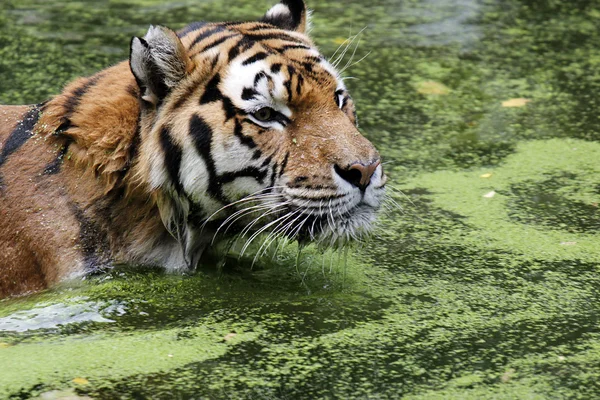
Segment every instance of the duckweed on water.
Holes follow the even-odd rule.
[[[595,1],[465,0],[375,0],[365,7],[364,2],[314,1],[314,36],[324,53],[331,55],[344,39],[365,27],[355,60],[371,54],[344,74],[356,101],[362,130],[380,148],[391,176],[391,195],[404,209],[385,209],[377,235],[370,243],[351,253],[346,264],[313,248],[305,249],[296,266],[296,246],[286,247],[274,260],[265,256],[251,269],[252,258],[232,258],[221,271],[212,264],[193,276],[173,276],[124,268],[79,284],[0,303],[0,393],[0,397],[30,398],[55,389],[94,398],[384,398],[435,399],[592,398],[600,396],[600,244],[596,234],[599,226],[600,92],[600,8]],[[129,35],[142,34],[149,23],[161,23],[177,28],[192,20],[217,20],[256,17],[259,3],[266,10],[270,1],[170,1],[53,2],[9,0],[0,15],[0,103],[37,102],[58,91],[67,80],[126,58]],[[53,324],[44,324],[31,315],[55,315]],[[502,107],[505,100],[529,99],[518,107]]]

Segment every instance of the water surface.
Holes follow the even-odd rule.
[[[366,59],[346,69],[347,83],[355,98],[362,130],[380,149],[391,177],[392,197],[403,207],[386,209],[374,240],[345,257],[306,248],[298,258],[294,244],[250,267],[253,258],[230,259],[221,271],[211,265],[192,277],[124,269],[29,297],[0,302],[0,398],[79,395],[94,398],[265,398],[272,399],[357,398],[465,399],[498,398],[592,398],[600,396],[600,244],[598,239],[600,191],[600,113],[600,6],[595,1],[467,0],[389,0],[341,1],[310,1],[314,10],[313,36],[325,55],[332,55],[344,39],[364,29],[354,60]],[[206,1],[111,0],[87,1],[4,0],[0,12],[0,104],[37,103],[58,92],[69,79],[96,71],[126,58],[131,35],[143,35],[150,23],[179,28],[194,20],[248,19],[257,17],[272,4],[264,0]]]

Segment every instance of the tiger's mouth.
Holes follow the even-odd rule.
[[[368,196],[364,193],[356,194],[348,194],[333,198],[329,197],[320,199],[294,198],[286,210],[287,219],[292,219],[288,216],[295,216],[284,235],[300,242],[314,242],[332,247],[353,241],[361,241],[369,234],[376,219],[377,212],[380,208],[383,192],[378,196]]]
[[[226,207],[227,215],[212,219],[211,224],[216,232],[214,237],[235,236],[246,236],[247,243],[254,241],[262,234],[266,235],[264,243],[274,242],[278,237],[302,243],[313,243],[327,247],[338,247],[350,242],[361,241],[368,237],[372,229],[385,194],[385,183],[380,186],[364,191],[357,190],[344,193],[306,190],[301,193],[286,191],[285,187],[265,189],[259,193],[244,198]]]

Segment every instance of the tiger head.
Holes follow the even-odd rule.
[[[358,237],[369,231],[384,194],[386,180],[378,151],[358,130],[354,104],[336,69],[321,55],[306,33],[308,14],[303,0],[283,0],[268,11],[260,21],[237,23],[195,23],[177,32],[161,27],[151,27],[143,38],[134,38],[131,43],[130,67],[141,93],[141,134],[143,139],[139,157],[140,173],[156,193],[161,216],[168,229],[183,243],[187,253],[192,254],[207,226],[223,227],[257,233],[264,231],[301,240],[313,240],[334,244]]]

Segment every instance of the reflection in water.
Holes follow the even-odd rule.
[[[411,26],[406,30],[410,37],[415,40],[418,45],[425,46],[440,46],[458,43],[464,45],[474,45],[483,35],[482,29],[474,22],[481,10],[480,2],[476,0],[426,0],[420,2],[412,7],[407,7],[406,15],[425,21]]]
[[[32,309],[23,311],[18,311],[0,319],[0,332],[23,332],[47,329],[54,329],[72,324],[91,323],[91,322],[102,323],[111,323],[115,321],[106,317],[111,316],[121,316],[125,314],[126,310],[125,306],[115,301],[105,302],[88,302],[83,298],[76,298],[70,300],[77,303],[71,304],[60,303],[45,306],[41,305]]]

